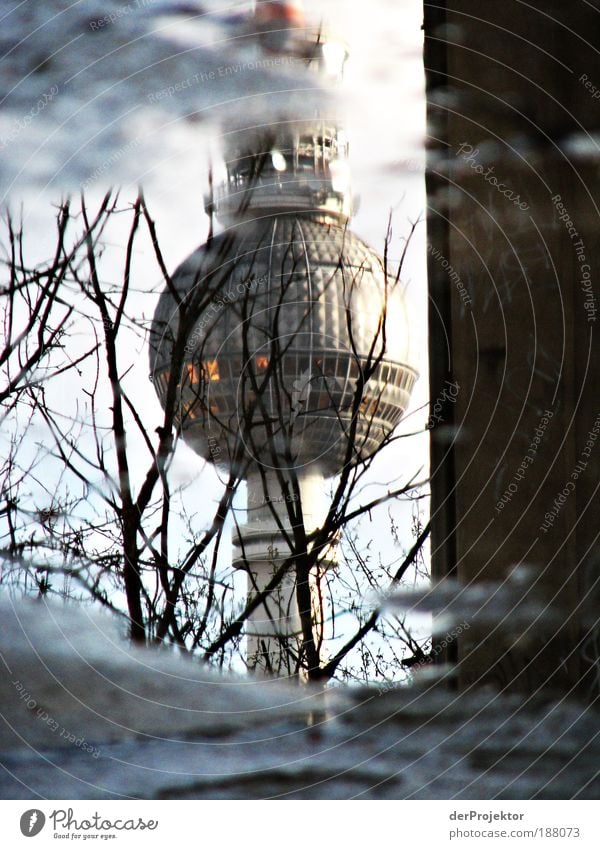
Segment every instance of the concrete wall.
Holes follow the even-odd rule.
[[[513,0],[497,4],[460,0],[424,6],[429,125],[428,216],[430,315],[431,400],[444,408],[432,433],[433,507],[433,576],[454,577],[464,586],[478,586],[483,581],[504,583],[516,566],[521,580],[510,583],[517,602],[524,595],[552,604],[557,617],[473,628],[453,643],[446,658],[460,661],[460,683],[491,682],[499,686],[531,691],[541,686],[588,690],[592,643],[585,634],[596,621],[597,537],[600,524],[598,486],[600,410],[600,361],[597,351],[599,189],[600,57],[598,50],[598,10],[591,4],[547,0],[526,4]],[[457,398],[442,397],[446,380],[459,386]]]

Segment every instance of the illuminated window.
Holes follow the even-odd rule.
[[[360,406],[361,413],[366,417],[371,417],[375,415],[378,409],[379,405],[379,399],[371,396],[367,396],[365,395],[362,400]]]
[[[194,407],[193,403],[188,401],[182,405],[182,409],[184,417],[193,420],[197,419],[197,414],[192,407]]]
[[[215,358],[215,360],[208,360],[204,361],[203,365],[203,369],[206,377],[211,381],[220,381],[220,376],[218,362]]]
[[[187,366],[188,377],[191,384],[196,384],[200,381],[200,377],[198,369],[194,364],[189,363]]]

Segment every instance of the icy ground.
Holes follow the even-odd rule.
[[[315,97],[323,98],[313,74],[308,74],[300,61],[264,52],[244,14],[250,4],[212,1],[178,3],[167,0],[115,0],[67,2],[60,0],[13,2],[0,3],[0,197],[15,197],[27,189],[75,189],[81,184],[150,183],[167,161],[188,151],[193,138],[197,153],[202,146],[203,131],[225,132],[243,122],[281,120],[314,109]]]
[[[237,126],[314,116],[317,103],[322,115],[332,98],[300,62],[264,48],[248,20],[249,0],[233,3],[226,0],[52,0],[3,0],[0,4],[0,200],[20,201],[24,194],[53,199],[84,184],[100,191],[114,185],[164,186],[184,175],[188,192],[205,176],[208,148],[218,148],[220,136]],[[309,22],[324,25],[349,44],[351,53],[337,105],[351,141],[352,169],[359,194],[367,184],[373,191],[365,194],[365,229],[375,217],[378,236],[392,205],[400,214],[404,195],[410,195],[410,215],[417,217],[422,206],[423,137],[424,127],[421,8],[417,0],[373,0],[368,4],[353,3],[350,15],[346,0],[305,0]]]
[[[447,799],[597,798],[600,791],[598,713],[566,700],[512,698],[481,692],[456,695],[432,684],[404,690],[337,690],[327,696],[327,718],[322,717],[323,697],[281,683],[215,676],[195,662],[164,653],[131,649],[106,618],[39,602],[14,605],[5,598],[0,604],[1,637],[0,703],[4,717],[0,734],[0,798],[100,799],[105,798],[284,798],[325,799],[376,798]]]

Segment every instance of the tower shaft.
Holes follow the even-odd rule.
[[[325,477],[319,467],[310,467],[295,475],[292,483],[272,469],[268,473],[255,471],[247,479],[247,522],[239,528],[234,541],[234,565],[247,572],[247,589],[249,602],[262,597],[248,619],[246,656],[249,669],[281,677],[296,676],[305,677],[306,659],[303,655],[303,619],[297,598],[304,596],[308,602],[303,614],[310,627],[315,644],[319,650],[323,641],[325,612],[323,583],[326,570],[335,562],[335,551],[331,546],[304,577],[307,592],[298,594],[298,580],[302,581],[303,555],[302,537],[310,535],[326,518],[328,506]]]

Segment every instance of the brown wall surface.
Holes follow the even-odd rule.
[[[600,524],[599,476],[600,450],[600,360],[596,338],[598,325],[600,196],[600,4],[554,0],[509,0],[499,3],[459,0],[424,5],[429,107],[428,226],[430,301],[431,404],[442,398],[442,411],[432,432],[433,577],[454,577],[469,588],[493,581],[515,598],[515,612],[501,625],[476,625],[451,644],[449,660],[458,660],[462,687],[480,681],[531,692],[542,686],[589,691],[592,677],[588,660],[594,653],[590,630],[597,618],[597,549]],[[516,606],[526,598],[553,606],[553,618],[520,617]],[[445,381],[459,385],[456,400],[443,395]]]

